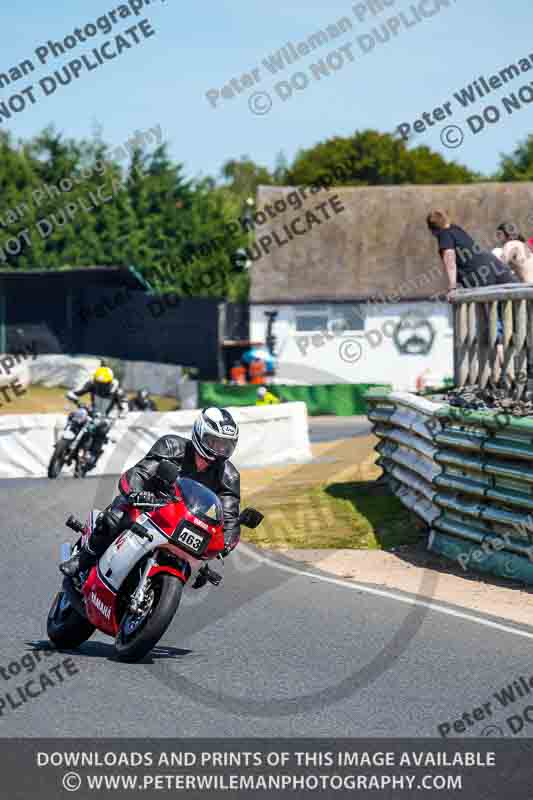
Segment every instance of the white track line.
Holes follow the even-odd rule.
[[[423,607],[452,617],[464,619],[471,622],[525,638],[533,640],[533,632],[516,628],[471,614],[446,607],[437,603],[430,602],[414,597],[407,596],[390,591],[336,578],[324,576],[286,565],[256,553],[241,542],[239,549],[251,558],[275,568],[292,574],[311,578],[335,585],[394,600],[405,604]]]

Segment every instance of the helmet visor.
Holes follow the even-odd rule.
[[[224,438],[211,433],[206,433],[203,438],[202,443],[205,447],[218,457],[225,458],[229,458],[233,453],[237,443],[235,439]]]

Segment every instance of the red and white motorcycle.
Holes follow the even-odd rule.
[[[96,629],[114,638],[116,654],[119,660],[130,662],[138,661],[148,654],[164,634],[178,609],[183,589],[193,570],[199,568],[195,585],[199,587],[208,581],[217,586],[222,581],[221,576],[209,568],[207,561],[220,557],[224,547],[222,504],[216,494],[197,482],[187,478],[177,478],[178,470],[171,462],[162,461],[157,474],[173,490],[156,505],[132,506],[125,500],[126,521],[121,532],[80,584],[65,576],[48,615],[47,630],[49,638],[58,648],[73,649],[89,639]],[[65,524],[82,535],[74,547],[74,552],[90,539],[99,511],[93,510],[85,525],[71,516]],[[257,527],[264,517],[256,509],[248,508],[240,513],[240,523],[251,528]],[[62,560],[71,556],[69,544],[62,547]]]

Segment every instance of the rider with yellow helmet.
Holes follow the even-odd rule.
[[[91,394],[92,415],[101,415],[101,419],[97,426],[92,449],[93,468],[102,452],[107,434],[111,426],[111,422],[108,418],[111,411],[117,408],[121,417],[125,417],[128,412],[128,400],[119,383],[114,377],[113,371],[108,366],[100,366],[95,372],[92,378],[77,390],[71,390],[65,394],[68,400],[78,404],[79,398],[86,394]]]

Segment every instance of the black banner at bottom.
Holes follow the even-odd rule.
[[[146,739],[39,739],[1,739],[1,795],[12,800],[46,800],[53,798],[132,798],[142,793],[143,798],[175,797],[200,798],[214,797],[261,798],[271,797],[362,798],[448,798],[528,800],[533,796],[533,740],[469,739],[448,740],[436,739]]]

